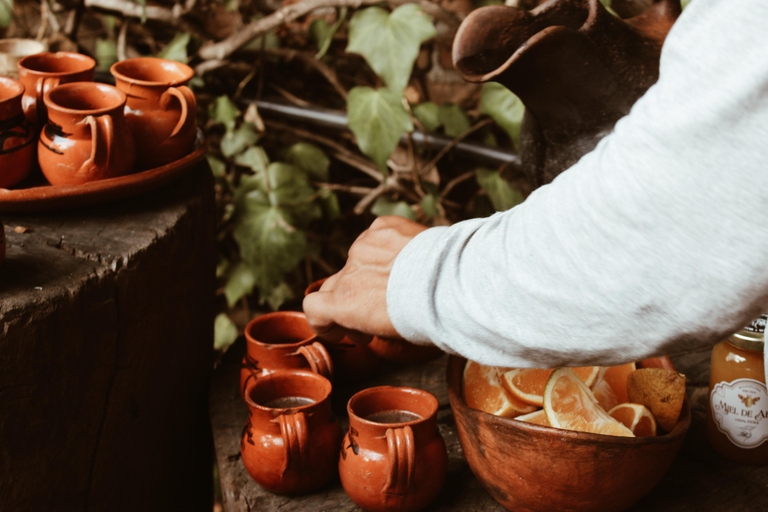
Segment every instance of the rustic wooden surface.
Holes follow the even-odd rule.
[[[682,449],[669,472],[652,492],[631,508],[630,512],[768,511],[768,467],[745,466],[723,459],[706,443],[705,424],[709,367],[709,351],[673,358],[676,367],[688,377],[688,392],[693,408],[692,425]],[[278,496],[265,491],[252,480],[242,464],[239,454],[240,435],[247,418],[247,408],[238,393],[239,362],[246,347],[241,338],[230,350],[214,373],[211,394],[211,418],[225,512],[259,511],[264,512],[357,512],[361,511],[346,495],[337,479],[324,490],[310,495],[294,497]],[[447,479],[442,494],[427,510],[433,511],[480,512],[506,512],[480,485],[465,462],[455,430],[445,383],[446,356],[423,365],[411,366],[384,365],[369,382],[351,387],[335,387],[333,399],[334,408],[346,427],[345,402],[356,390],[382,384],[407,385],[427,390],[435,394],[440,403],[438,418],[440,430],[446,442],[449,459]]]
[[[81,510],[211,510],[211,438],[207,404],[211,376],[215,278],[215,211],[211,171],[204,163],[180,179],[146,195],[93,207],[40,214],[3,216],[9,249],[0,271],[0,511]]]

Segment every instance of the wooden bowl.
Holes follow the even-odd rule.
[[[467,407],[462,394],[462,375],[466,359],[450,356],[447,369],[447,379],[450,403],[456,423],[459,440],[470,468],[484,487],[498,502],[511,511],[594,511],[607,512],[624,510],[652,490],[667,472],[683,442],[691,421],[690,407],[687,396],[678,422],[669,434],[651,437],[626,438],[572,431],[537,425],[497,416]],[[638,366],[673,368],[668,358],[642,361]]]

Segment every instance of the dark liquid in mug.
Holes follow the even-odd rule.
[[[422,417],[410,411],[398,410],[387,410],[374,413],[365,417],[366,420],[379,423],[402,423],[415,421],[423,419]]]
[[[287,397],[282,397],[271,400],[263,404],[265,407],[274,408],[292,408],[304,406],[315,403],[315,401],[309,398],[298,396],[285,396]]]

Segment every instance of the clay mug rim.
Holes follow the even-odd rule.
[[[244,330],[245,337],[248,344],[253,344],[263,347],[275,347],[296,348],[310,341],[317,341],[317,336],[306,321],[305,313],[293,311],[276,311],[257,316],[248,322]],[[264,341],[257,338],[252,332],[255,327],[263,325],[281,318],[289,318],[295,320],[301,320],[307,325],[308,335],[302,339],[289,343],[283,343]]]
[[[369,427],[375,427],[396,428],[404,426],[411,426],[428,420],[436,415],[439,405],[437,398],[431,393],[421,389],[405,386],[394,386],[387,385],[367,388],[356,393],[347,401],[347,410],[349,418]],[[368,416],[377,412],[393,410],[401,410],[418,415],[419,419],[402,422],[387,423],[368,420],[363,412],[367,400],[374,400],[383,397],[388,398],[387,405],[392,404],[391,408],[374,407],[366,411]],[[418,411],[402,405],[402,397],[418,397],[420,407]]]
[[[18,80],[10,77],[0,76],[0,121],[10,117],[19,115],[23,113],[21,106],[20,99],[23,95],[26,89],[24,85]]]
[[[62,84],[46,92],[44,96],[44,103],[49,110],[68,115],[92,115],[96,116],[106,114],[123,108],[126,102],[126,95],[114,86],[95,82],[72,82],[66,84]],[[97,90],[100,94],[92,104],[83,103],[83,106],[62,104],[65,100],[72,100],[75,96],[79,101],[83,95],[77,91],[92,91]],[[104,100],[105,104],[97,105],[98,100]],[[111,103],[105,102],[111,99]]]
[[[92,58],[86,55],[74,52],[43,52],[23,57],[19,60],[18,66],[26,71],[30,71],[42,77],[63,77],[69,75],[87,72],[94,69],[96,65],[96,61]],[[48,63],[55,62],[64,61],[82,63],[82,65],[76,69],[70,69],[62,70],[50,69],[46,66],[42,66],[39,62],[43,61]]]
[[[292,369],[281,369],[255,379],[250,379],[246,386],[244,397],[249,408],[268,415],[276,416],[288,412],[305,412],[328,400],[332,392],[333,387],[331,381],[322,375],[308,370]],[[252,395],[255,388],[264,387],[268,389],[264,393],[276,393],[270,399],[276,399],[288,396],[301,396],[294,394],[283,394],[279,392],[286,383],[294,383],[298,378],[310,385],[306,388],[316,395],[312,396],[302,396],[302,398],[313,399],[312,403],[291,407],[270,407],[255,400]]]
[[[129,84],[150,87],[175,87],[184,85],[194,77],[194,70],[186,64],[177,61],[155,57],[137,57],[120,61],[113,64],[110,68],[110,72],[117,80],[121,80]],[[167,69],[172,67],[179,77],[170,79],[157,78],[151,79],[146,78],[142,73],[147,72],[147,68],[153,67],[152,72],[156,72],[156,68],[159,64],[163,72],[169,75],[173,72]],[[128,69],[137,70],[141,72],[134,74],[128,73]]]

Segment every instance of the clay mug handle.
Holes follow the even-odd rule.
[[[282,474],[291,469],[297,471],[301,471],[306,465],[308,453],[308,431],[306,421],[306,415],[302,412],[297,412],[294,414],[282,414],[276,418],[280,426],[282,439],[286,452],[285,463],[282,469]]]
[[[35,104],[37,116],[37,121],[38,127],[42,127],[46,122],[46,120],[44,112],[46,112],[43,97],[46,90],[51,90],[60,84],[60,79],[55,77],[41,77],[36,81],[35,88]]]
[[[181,86],[177,87],[169,87],[162,95],[160,101],[162,108],[167,110],[173,97],[179,101],[181,107],[181,115],[176,125],[168,138],[171,138],[179,134],[186,124],[190,114],[196,112],[196,99],[194,93],[186,86]]]
[[[80,122],[88,124],[91,130],[91,152],[89,157],[81,166],[75,175],[89,177],[94,174],[99,174],[108,169],[114,137],[114,122],[111,116],[107,115],[96,116],[88,115]]]
[[[401,428],[387,429],[386,434],[388,451],[389,473],[385,487],[386,492],[392,494],[407,494],[414,491],[415,445],[413,431],[410,426],[405,426]]]
[[[333,365],[329,354],[324,346],[318,342],[314,342],[303,346],[298,349],[298,353],[304,356],[313,372],[321,375],[331,380],[333,376]]]

